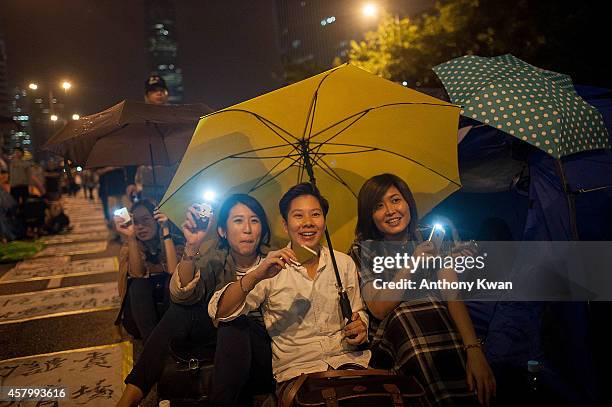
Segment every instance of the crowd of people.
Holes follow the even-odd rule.
[[[0,241],[4,243],[19,239],[36,239],[42,235],[55,234],[66,230],[69,226],[69,219],[65,214],[60,200],[62,193],[74,195],[79,188],[75,181],[75,177],[80,180],[77,170],[73,170],[68,174],[62,170],[57,160],[50,159],[41,163],[24,159],[24,150],[20,147],[15,147],[10,155],[0,156]]]
[[[230,195],[215,211],[212,219],[203,224],[197,206],[189,207],[179,228],[157,209],[165,186],[151,184],[148,167],[113,167],[78,172],[51,160],[43,170],[23,159],[23,149],[16,148],[8,168],[8,188],[1,189],[0,228],[4,240],[42,233],[57,233],[68,227],[69,221],[61,209],[60,193],[76,194],[81,187],[86,198],[93,199],[96,188],[109,224],[120,242],[118,285],[122,303],[116,322],[145,346],[125,381],[126,387],[117,406],[137,406],[161,379],[172,342],[183,341],[214,350],[214,363],[208,401],[213,406],[250,406],[255,395],[264,393],[281,400],[300,375],[331,370],[380,368],[416,378],[423,387],[427,404],[434,406],[465,406],[488,405],[496,392],[496,382],[465,306],[448,292],[433,292],[428,297],[411,300],[377,299],[372,283],[374,275],[364,242],[393,242],[403,245],[401,250],[413,255],[434,255],[439,248],[416,233],[419,216],[409,185],[393,174],[381,174],[366,181],[358,194],[355,242],[348,253],[332,252],[323,244],[329,203],[309,182],[295,185],[280,198],[278,206],[288,243],[285,247],[270,247],[271,230],[266,211],[254,197],[244,194]],[[145,102],[164,105],[169,93],[161,76],[151,76],[145,84]],[[44,203],[42,223],[35,226],[27,219],[34,188]],[[348,319],[342,315],[336,280],[336,266],[353,314]],[[301,246],[315,254],[300,263],[296,252]],[[454,269],[439,269],[439,276],[452,280],[457,278]],[[115,214],[116,208],[129,208],[129,220]],[[409,269],[397,270],[397,279],[411,277]],[[15,219],[22,220],[22,234],[16,233]],[[167,171],[169,183],[175,168],[159,168]]]
[[[247,406],[255,394],[270,392],[280,400],[300,375],[336,369],[381,368],[416,377],[423,386],[429,405],[488,405],[496,390],[495,380],[463,302],[451,300],[448,293],[432,293],[430,297],[414,300],[363,300],[362,293],[372,289],[372,266],[360,251],[361,243],[374,240],[404,243],[407,253],[418,255],[433,254],[437,249],[431,242],[422,240],[415,231],[418,215],[409,185],[393,174],[382,174],[366,181],[358,196],[358,219],[354,245],[349,254],[334,251],[335,260],[353,312],[348,322],[342,316],[330,251],[323,243],[329,204],[310,183],[298,184],[286,191],[279,201],[279,210],[289,243],[286,247],[269,247],[270,227],[265,210],[254,197],[242,194],[229,195],[215,214],[216,230],[198,224],[198,207],[190,207],[181,226],[182,236],[172,234],[166,217],[151,204],[136,203],[132,211],[134,221],[126,226],[122,218],[115,217],[116,227],[125,238],[121,253],[121,289],[130,306],[123,307],[122,321],[126,324],[126,311],[132,312],[135,328],[133,332],[145,340],[144,349],[125,381],[127,385],[118,406],[137,406],[160,379],[171,341],[188,339],[195,343],[215,347],[213,377],[208,401],[215,406]],[[304,246],[314,251],[316,255],[301,265],[293,248]],[[217,243],[205,251],[199,252],[207,236],[214,233]],[[160,284],[163,280],[167,290],[156,299],[155,290]],[[441,269],[438,274],[453,279],[454,269]],[[398,277],[410,277],[410,270],[399,270]],[[154,307],[163,304],[162,312]]]

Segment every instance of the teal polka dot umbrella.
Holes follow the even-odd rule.
[[[452,102],[462,106],[461,114],[496,128],[535,146],[546,152],[557,159],[567,155],[589,150],[609,148],[607,131],[599,111],[582,99],[575,91],[570,76],[534,67],[511,54],[490,58],[468,55],[451,60],[432,68],[445,86]]]

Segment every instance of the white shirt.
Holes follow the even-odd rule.
[[[272,340],[273,372],[277,382],[282,382],[306,373],[326,371],[330,366],[335,369],[346,363],[355,363],[367,368],[371,355],[370,351],[355,351],[355,347],[347,344],[342,335],[344,323],[340,308],[335,276],[328,248],[322,246],[316,277],[311,280],[305,267],[288,266],[274,277],[259,282],[247,296],[245,302],[232,314],[223,318],[216,318],[218,304],[219,300],[229,284],[214,294],[209,303],[208,311],[215,324],[219,322],[232,320],[261,306],[265,325]],[[368,319],[360,292],[356,267],[352,259],[346,254],[334,251],[343,286],[347,292],[353,312],[358,312],[367,327]]]

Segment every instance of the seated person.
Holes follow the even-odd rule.
[[[370,351],[359,351],[355,348],[367,340],[367,317],[364,304],[360,296],[356,266],[348,255],[334,251],[343,284],[349,297],[353,312],[351,321],[346,325],[341,313],[334,271],[329,250],[320,244],[325,230],[325,219],[328,209],[327,201],[308,183],[293,186],[281,199],[279,205],[284,227],[291,241],[290,246],[269,253],[263,261],[237,282],[232,282],[215,293],[209,304],[208,310],[215,323],[222,323],[236,319],[261,307],[266,328],[272,340],[272,364],[274,376],[277,381],[277,396],[281,397],[288,385],[301,374],[318,372],[340,368],[344,365],[356,365],[367,367],[370,357]],[[296,245],[303,245],[316,251],[318,255],[301,265],[295,264],[297,258],[292,248]]]
[[[46,200],[45,221],[45,231],[50,234],[60,233],[69,227],[70,221],[69,217],[64,213],[63,206],[60,200],[52,200],[47,196]]]
[[[172,304],[149,338],[140,357],[125,381],[127,385],[118,406],[136,406],[160,378],[171,339],[192,339],[204,344],[215,344],[217,333],[207,312],[207,305],[216,287],[223,287],[262,261],[262,247],[268,244],[270,237],[270,230],[265,211],[256,199],[244,194],[235,194],[226,199],[215,216],[217,223],[217,236],[218,244],[201,254],[199,250],[208,232],[208,225],[204,230],[196,226],[197,211],[193,206],[189,208],[182,230],[186,240],[184,255],[171,279],[170,288]],[[220,324],[218,345],[215,355],[215,365],[213,389],[209,399],[212,405],[236,405],[242,397],[240,390],[247,384],[251,370],[255,370],[261,379],[271,376],[271,352],[269,339],[261,322],[261,315],[256,312],[232,324]]]
[[[114,219],[117,231],[124,237],[124,242],[120,250],[119,259],[119,276],[118,287],[122,302],[121,310],[118,319],[123,319],[124,325],[132,335],[140,337],[145,343],[159,320],[156,302],[162,302],[168,305],[169,299],[167,287],[168,278],[176,268],[178,260],[177,252],[182,255],[182,246],[176,247],[170,232],[167,216],[155,211],[155,205],[146,200],[133,204],[131,213],[132,221],[127,224],[122,223],[124,219],[115,215]]]
[[[406,300],[397,300],[384,290],[375,290],[373,281],[380,276],[372,270],[372,252],[365,243],[375,241],[396,242],[413,256],[436,255],[436,250],[428,240],[417,245],[420,240],[416,233],[418,218],[415,201],[408,185],[400,178],[391,174],[382,174],[371,178],[364,183],[358,195],[358,217],[356,231],[356,241],[351,250],[351,255],[360,268],[361,287],[371,317],[372,345],[372,367],[393,369],[409,376],[414,376],[423,384],[430,405],[478,405],[474,391],[483,405],[488,405],[490,399],[495,393],[495,380],[476,335],[470,318],[464,303],[453,297],[452,292],[445,292],[445,298],[441,299],[434,295]],[[457,275],[453,269],[442,269],[437,272],[437,278],[457,281]],[[411,269],[400,269],[393,279],[412,278]]]

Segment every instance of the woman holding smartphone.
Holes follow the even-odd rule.
[[[169,302],[168,281],[170,276],[176,268],[179,256],[183,250],[182,245],[176,246],[170,231],[167,217],[155,210],[155,206],[151,201],[144,200],[134,204],[131,209],[131,218],[127,220],[119,216],[114,217],[116,229],[124,238],[119,257],[119,279],[118,283],[119,291],[122,301],[121,314],[118,319],[122,319],[124,325],[130,334],[142,338],[143,342],[149,337],[159,320],[156,302],[164,302],[164,311]]]
[[[264,389],[266,384],[272,384],[271,355],[270,342],[259,312],[255,312],[230,324],[221,324],[216,330],[207,311],[208,302],[217,288],[237,280],[262,260],[263,247],[269,245],[270,229],[265,211],[258,201],[249,195],[235,194],[227,198],[214,216],[217,221],[217,245],[200,254],[200,248],[210,231],[211,219],[201,219],[202,209],[197,203],[188,209],[182,229],[186,242],[184,253],[170,282],[171,306],[151,335],[139,359],[125,381],[127,385],[118,406],[136,406],[159,379],[162,373],[164,360],[171,340],[189,338],[203,344],[217,342],[212,393],[208,396],[210,404],[216,406],[247,405],[251,389]]]
[[[433,406],[440,406],[489,404],[490,399],[495,393],[495,380],[464,304],[456,299],[451,291],[443,293],[441,298],[432,293],[418,298],[399,298],[388,291],[375,289],[373,281],[382,275],[373,273],[373,257],[381,251],[392,250],[388,255],[393,256],[399,251],[414,256],[435,256],[439,248],[431,241],[420,242],[416,232],[418,217],[415,201],[408,185],[400,178],[391,174],[382,174],[366,180],[358,195],[358,217],[356,229],[356,240],[350,252],[359,269],[363,296],[371,316],[372,354],[372,367],[391,368],[408,375],[415,375],[425,388],[428,399]],[[428,271],[417,271],[406,269],[394,270],[394,280],[413,279]],[[437,270],[436,279],[457,280],[455,271],[450,269]],[[474,395],[475,389],[478,401]]]

